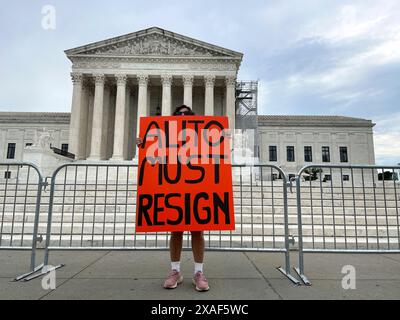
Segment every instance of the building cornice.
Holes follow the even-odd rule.
[[[307,116],[296,116],[274,115],[258,115],[258,122],[259,126],[266,127],[365,127],[372,128],[376,124],[369,120],[358,118],[339,116],[322,116],[324,115],[317,116],[313,115]]]
[[[0,123],[9,124],[27,123],[52,124],[70,124],[70,113],[65,113],[43,112],[0,112]]]
[[[367,127],[371,128],[376,125],[370,120],[349,117],[335,116],[296,116],[274,115],[258,115],[258,125],[261,127]],[[70,113],[64,112],[0,112],[0,123],[48,123],[69,124],[70,120]]]
[[[120,69],[122,68],[121,64],[174,64],[178,65],[185,64],[191,64],[191,69],[194,70],[198,69],[203,70],[233,71],[236,73],[240,66],[240,60],[227,57],[190,57],[184,56],[180,57],[156,56],[134,56],[98,55],[84,55],[86,56],[77,55],[69,57],[73,63],[73,70],[79,69],[83,74],[87,68],[89,73],[91,68]],[[129,65],[124,67],[129,69]]]

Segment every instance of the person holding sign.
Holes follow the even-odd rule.
[[[194,262],[194,272],[193,283],[197,291],[206,291],[210,288],[203,271],[205,244],[203,230],[234,230],[234,223],[231,167],[225,163],[230,160],[225,157],[229,152],[229,143],[224,142],[224,127],[227,127],[227,120],[223,117],[193,117],[194,113],[188,106],[182,105],[175,110],[172,117],[155,117],[141,118],[141,138],[137,138],[136,144],[141,148],[139,155],[139,164],[137,206],[136,232],[147,232],[171,231],[170,245],[171,270],[164,284],[164,288],[173,289],[184,280],[180,270],[180,262],[183,238],[183,232],[187,230],[191,231],[191,239]],[[184,119],[176,116],[184,116]]]

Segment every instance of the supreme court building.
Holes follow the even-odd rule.
[[[230,128],[245,129],[237,124],[242,117],[239,113],[238,83],[237,76],[244,54],[155,27],[148,29],[66,50],[66,55],[72,63],[71,77],[73,84],[71,113],[26,113],[0,112],[0,161],[13,160],[29,160],[29,149],[38,144],[38,136],[46,132],[51,145],[74,154],[77,161],[133,161],[136,152],[135,143],[140,117],[152,115],[170,115],[177,106],[185,104],[191,107],[197,115],[227,115]],[[288,173],[294,173],[306,163],[320,163],[375,164],[372,124],[371,120],[337,116],[288,116],[258,115],[254,107],[251,111],[256,124],[251,128],[256,137],[256,148],[250,147],[252,156],[257,158],[259,163],[280,165]]]

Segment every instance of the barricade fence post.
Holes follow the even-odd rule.
[[[303,167],[298,173],[296,177],[299,248],[299,265],[295,270],[305,284],[310,284],[304,272],[304,253],[400,253],[400,233],[399,214],[400,200],[398,196],[399,180],[398,174],[400,166],[356,165],[340,165],[314,164]]]
[[[288,201],[287,188],[290,187],[285,173],[281,170],[279,170],[282,176],[283,182],[283,199],[284,211],[283,209],[284,215],[284,223],[285,245],[285,270],[281,267],[278,268],[278,270],[291,280],[294,284],[299,285],[300,285],[300,283],[297,279],[292,276],[290,272],[291,268],[290,261],[290,255],[289,226],[289,222]]]
[[[29,272],[16,277],[14,281],[21,280],[40,269],[42,265],[36,266],[36,250],[38,239],[38,235],[40,211],[42,198],[42,191],[45,185],[41,171],[32,163],[8,161],[10,162],[0,162],[0,172],[5,175],[0,178],[0,206],[1,210],[0,233],[0,249],[9,250],[28,250],[31,252],[30,257],[30,262],[28,268]]]
[[[297,220],[298,230],[298,253],[299,257],[298,259],[299,267],[294,269],[301,279],[305,285],[312,285],[304,274],[304,265],[303,244],[302,223],[301,203],[301,199],[300,194],[301,196],[300,179],[298,174],[296,177],[296,194],[297,210],[297,214],[298,222]]]
[[[47,184],[36,166],[23,162],[14,163],[0,163],[0,168],[5,166],[5,176],[0,182],[0,208],[1,212],[0,239],[0,249],[22,249],[31,251],[29,272],[15,279],[28,281],[42,274],[35,274],[48,266],[50,250],[167,250],[169,233],[149,233],[137,235],[134,230],[135,218],[137,165],[129,163],[121,164],[66,164],[56,169],[52,174],[47,222],[44,262],[36,267],[36,243],[38,239],[42,193]],[[296,176],[296,195],[298,246],[299,263],[295,270],[304,284],[311,285],[305,274],[304,254],[315,252],[340,252],[363,253],[400,252],[400,247],[398,175],[399,166],[326,165],[314,164],[302,168]],[[287,189],[289,185],[286,175],[279,167],[271,165],[232,165],[233,181],[236,230],[232,231],[204,232],[207,250],[228,251],[284,252],[284,267],[276,268],[295,284],[300,282],[291,275],[288,196]],[[184,250],[190,249],[190,237],[186,234]],[[32,182],[32,171],[37,173],[37,181]],[[32,239],[28,246],[26,240],[29,235]],[[61,263],[52,270],[65,266]]]
[[[137,165],[130,163],[113,164],[97,163],[72,163],[61,166],[54,171],[51,182],[45,246],[44,267],[49,264],[51,250],[169,250],[169,232],[135,234],[137,175]],[[232,165],[234,200],[236,227],[235,231],[204,231],[206,250],[215,251],[280,252],[284,254],[284,266],[276,268],[295,284],[301,283],[291,275],[289,230],[288,223],[288,210],[287,181],[285,173],[278,167],[271,165]],[[190,250],[190,233],[185,233],[184,250]],[[40,276],[46,272],[26,277],[26,282]],[[65,264],[57,264],[55,269],[63,267]]]

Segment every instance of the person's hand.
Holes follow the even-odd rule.
[[[136,139],[136,145],[139,147],[143,142],[142,138],[138,137]]]
[[[227,138],[231,138],[232,137],[232,133],[230,129],[224,129],[223,135]]]

